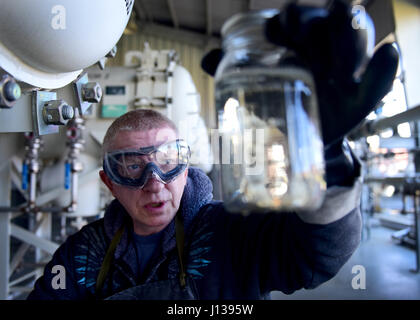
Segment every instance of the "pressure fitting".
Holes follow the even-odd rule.
[[[95,82],[88,82],[82,86],[82,97],[83,101],[94,103],[99,103],[102,97],[102,89],[99,83]]]
[[[63,100],[52,100],[45,103],[42,110],[44,122],[48,125],[66,125],[68,121],[74,117],[74,111],[73,107],[69,105]]]
[[[12,77],[6,74],[5,73],[0,80],[0,108],[11,108],[21,96],[21,89],[20,87]]]
[[[114,46],[106,56],[108,58],[114,58],[116,56],[117,52],[117,46]]]

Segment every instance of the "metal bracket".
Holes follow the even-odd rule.
[[[91,106],[93,104],[91,103],[83,100],[82,93],[82,86],[87,83],[88,83],[88,75],[85,71],[76,81],[73,82],[73,86],[77,99],[77,103],[78,103],[77,107],[80,115],[84,115]]]
[[[45,103],[49,101],[57,99],[57,92],[41,91],[34,91],[32,98],[32,104],[33,126],[35,135],[39,136],[49,134],[59,133],[59,126],[55,125],[47,125],[43,118],[43,108]]]

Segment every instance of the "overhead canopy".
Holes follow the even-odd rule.
[[[207,38],[220,39],[220,31],[223,24],[227,19],[237,13],[266,8],[281,8],[291,0],[207,0],[203,1],[191,0],[136,0],[134,4],[134,9],[136,16],[136,21],[139,26],[144,28],[159,30],[170,30],[178,32],[185,31],[195,35],[204,39]],[[361,3],[365,5],[368,12],[373,18],[376,28],[376,39],[377,43],[395,30],[395,24],[391,0],[375,0],[355,1],[347,0],[354,4]],[[314,4],[318,5],[329,1],[327,0],[301,0],[297,3]]]

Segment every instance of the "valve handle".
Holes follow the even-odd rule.
[[[70,177],[71,169],[71,164],[68,162],[66,162],[65,165],[65,188],[67,191],[70,187],[71,181]]]
[[[23,163],[22,168],[22,188],[23,190],[27,190],[28,180],[28,165],[25,163]]]

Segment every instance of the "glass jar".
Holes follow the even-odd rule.
[[[265,21],[280,11],[273,9],[238,14],[229,19],[222,27],[222,44],[225,54],[215,74],[215,89],[218,130],[222,196],[228,211],[246,213],[257,211],[276,210],[311,210],[319,208],[322,203],[326,189],[323,147],[314,81],[309,71],[292,63],[294,53],[290,49],[272,44],[266,40],[264,33]]]

